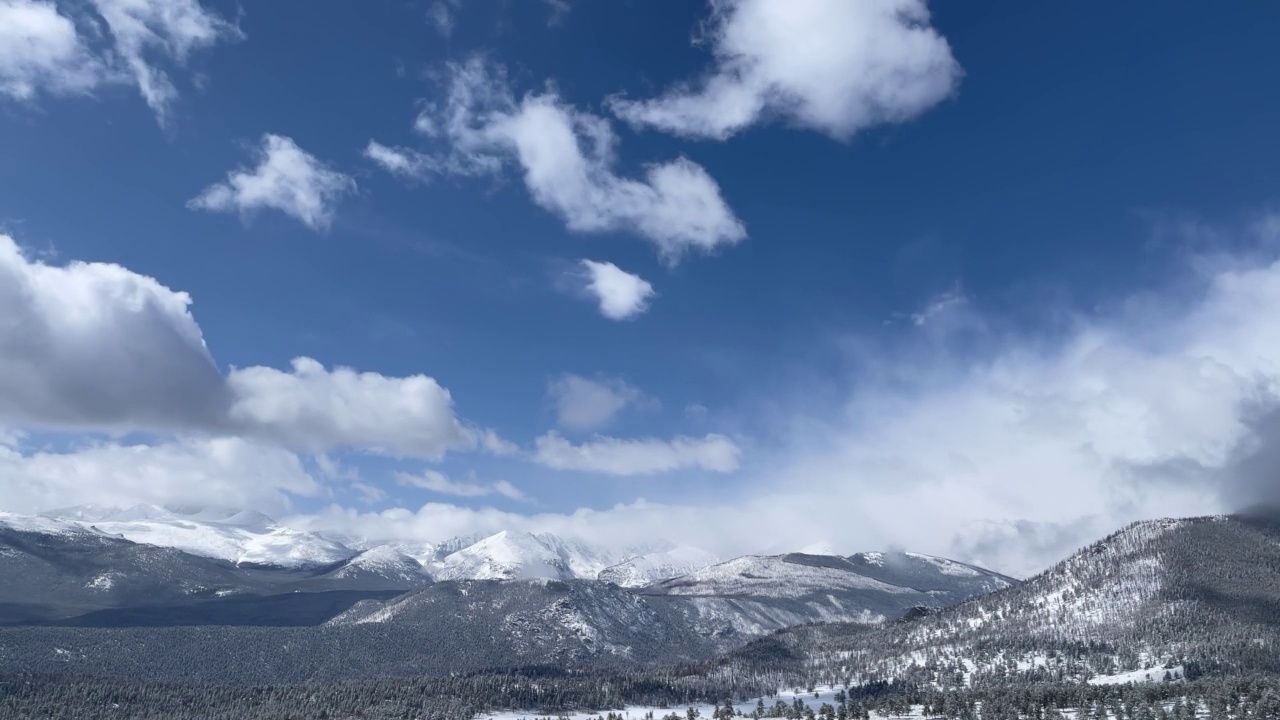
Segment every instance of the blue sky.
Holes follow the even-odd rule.
[[[723,4],[586,2],[171,3],[68,2],[0,0],[0,146],[0,227],[14,245],[10,316],[28,321],[0,325],[10,381],[1,384],[0,428],[8,428],[9,509],[24,511],[81,502],[230,502],[353,532],[434,535],[513,524],[588,535],[616,525],[635,537],[726,507],[740,525],[786,498],[832,508],[777,538],[779,544],[832,543],[848,551],[895,543],[1023,568],[1112,523],[1153,514],[1221,511],[1257,493],[1221,493],[1222,477],[1255,438],[1248,409],[1269,401],[1280,345],[1242,346],[1239,340],[1276,332],[1264,305],[1232,295],[1273,266],[1280,96],[1275,90],[1277,9],[1270,3],[1060,4],[734,0]],[[1183,401],[1137,381],[1206,357],[1231,371]],[[1061,418],[1066,397],[1083,415],[1040,455],[1026,428]],[[937,530],[912,534],[882,518],[916,511],[924,496],[936,503]],[[687,541],[745,552],[769,544],[749,535],[697,531]],[[1156,468],[1189,459],[1201,479],[1148,481]],[[613,310],[603,311],[584,260],[600,263]],[[993,555],[1002,537],[1033,547],[1028,558]],[[78,262],[119,264],[127,279],[101,269],[45,273]],[[1045,388],[1055,409],[1030,411],[1017,400]],[[1080,505],[1064,508],[1054,487],[1080,482]],[[122,455],[149,466],[135,478],[116,465]],[[671,190],[655,193],[654,168],[670,170]],[[913,449],[925,442],[945,460],[926,464]],[[310,375],[290,367],[301,356],[324,366]],[[277,164],[264,163],[267,135],[276,136]],[[591,154],[601,132],[612,138],[609,153]],[[191,296],[190,314],[170,302],[177,291]],[[415,374],[433,379],[432,388],[402,385]],[[217,372],[202,370],[197,334]],[[346,382],[334,368],[377,374]],[[555,144],[567,127],[577,151]]]

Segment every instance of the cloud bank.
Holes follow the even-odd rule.
[[[639,500],[610,508],[528,515],[437,504],[365,514],[333,507],[305,521],[322,526],[372,528],[376,522],[408,535],[512,528],[631,543],[662,536],[724,554],[786,551],[822,542],[842,552],[898,546],[970,561],[1026,576],[1131,520],[1233,511],[1280,501],[1280,321],[1280,261],[1261,253],[1247,256],[1198,256],[1188,259],[1186,277],[1163,288],[1133,293],[1086,312],[1050,308],[1040,326],[1015,329],[982,314],[974,303],[939,300],[926,303],[928,322],[904,324],[901,343],[868,345],[854,360],[859,380],[836,414],[814,411],[809,393],[789,405],[773,397],[770,451],[755,448],[745,468],[732,445],[709,438],[672,441],[597,437],[577,444],[552,431],[537,440],[534,461],[554,468],[626,476],[679,469],[730,470],[722,487],[698,500],[696,485],[685,485],[678,503]],[[1270,223],[1245,232],[1256,247]]]

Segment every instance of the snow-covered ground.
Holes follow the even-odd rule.
[[[970,566],[940,557],[909,552],[904,552],[907,557],[927,562],[937,568],[942,574],[955,576],[970,577],[976,577],[982,575],[980,571]]]
[[[474,720],[594,720],[611,713],[620,714],[627,720],[661,719],[673,713],[683,720],[687,717],[687,711],[690,706],[697,710],[699,718],[710,718],[715,708],[709,704],[697,704],[689,706],[662,708],[647,706],[628,706],[620,710],[603,709],[593,712],[539,714],[528,711],[509,711],[485,713],[476,716]],[[823,703],[836,705],[834,697],[838,689],[830,686],[821,686],[813,692],[785,690],[772,697],[761,698],[766,708],[772,708],[775,703],[781,701],[791,705],[797,697],[816,713]],[[887,720],[904,720],[936,718],[941,716],[924,714],[922,706],[913,706],[908,714],[884,716],[874,712],[872,717]],[[734,709],[748,716],[757,708],[757,698],[745,703],[734,702]],[[1063,716],[1069,720],[1087,720],[1078,709],[1063,708]],[[1166,709],[1173,707],[1171,702],[1165,704]],[[1202,712],[1198,717],[1208,717]]]
[[[1136,670],[1110,675],[1093,677],[1088,680],[1089,684],[1096,685],[1112,685],[1158,683],[1164,682],[1167,672],[1172,682],[1182,682],[1184,677],[1182,665],[1171,668],[1157,667],[1146,670]]]
[[[770,708],[780,701],[790,705],[798,697],[816,712],[823,703],[835,705],[834,696],[840,689],[829,686],[821,686],[810,693],[801,688],[798,694],[794,688],[781,691],[772,697],[754,698],[744,703],[734,702],[734,708],[748,715],[757,708],[757,700],[763,700],[766,708]],[[629,720],[641,720],[652,712],[652,717],[659,720],[673,712],[683,720],[689,707],[695,708],[700,718],[709,718],[715,707],[710,704],[696,704],[690,706],[673,706],[669,708],[660,708],[649,706],[629,706],[621,710],[613,709],[614,713],[620,713]],[[583,712],[564,715],[556,714],[542,715],[529,711],[508,711],[493,713],[486,713],[476,716],[476,720],[535,720],[543,718],[578,720],[593,720],[609,713],[611,709],[601,709],[594,712]]]

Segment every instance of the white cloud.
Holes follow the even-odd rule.
[[[375,144],[373,154],[382,156],[380,163],[397,173],[479,175],[497,172],[503,164],[516,162],[524,173],[525,184],[537,204],[561,217],[570,229],[579,232],[631,232],[652,241],[665,259],[673,262],[688,251],[710,251],[745,239],[746,229],[721,197],[719,186],[702,167],[684,158],[648,166],[642,179],[624,178],[615,172],[617,139],[608,120],[567,106],[553,90],[514,98],[501,67],[490,65],[479,57],[449,67],[449,93],[444,102],[427,107],[420,115],[414,127],[426,137],[446,147],[434,155],[410,155]]]
[[[576,446],[554,431],[540,436],[536,442],[535,462],[554,469],[601,473],[620,476],[647,475],[682,469],[693,468],[722,473],[738,470],[741,451],[733,441],[722,435],[710,434],[702,438],[676,437],[668,441],[654,438],[636,439],[623,439],[601,436]]]
[[[386,492],[380,488],[374,485],[360,481],[355,481],[351,483],[351,488],[359,493],[362,501],[366,504],[373,504],[381,502],[387,497]]]
[[[426,14],[427,21],[439,34],[443,38],[447,39],[451,37],[457,24],[458,15],[462,4],[461,0],[436,0],[427,7]],[[542,0],[550,12],[547,25],[553,27],[560,24],[572,8],[567,0]]]
[[[0,447],[14,449],[18,447],[21,442],[25,439],[26,435],[23,431],[0,427]]]
[[[475,446],[475,439],[454,415],[451,394],[428,376],[391,377],[339,367],[330,371],[312,358],[295,358],[291,373],[263,366],[232,370],[226,379],[233,398],[228,414],[232,426],[254,436],[266,437],[293,448],[314,452],[343,447],[365,449],[393,455],[438,459],[450,449]]]
[[[178,65],[184,64],[193,52],[210,47],[221,41],[243,40],[243,35],[237,26],[208,11],[196,0],[90,0],[105,21],[114,39],[116,52],[133,77],[144,99],[163,125],[178,92],[167,74],[154,60],[159,56]]]
[[[347,465],[327,453],[320,453],[312,457],[322,476],[328,479],[341,479],[353,481],[359,480],[360,475],[358,469]]]
[[[594,431],[608,426],[623,409],[644,399],[642,392],[623,381],[616,379],[588,379],[574,374],[566,374],[549,383],[548,395],[554,404],[557,417],[557,424],[563,429],[575,431]]]
[[[656,294],[651,284],[639,276],[622,270],[612,263],[595,261],[584,259],[581,264],[586,274],[585,290],[595,297],[602,315],[613,320],[627,320],[647,311],[649,300]]]
[[[302,222],[314,230],[328,229],[334,214],[334,205],[344,196],[356,191],[356,183],[351,177],[332,169],[312,155],[302,150],[288,137],[266,134],[257,153],[257,166],[251,170],[243,168],[229,173],[226,182],[213,184],[188,203],[189,208],[224,212],[237,211],[244,215],[263,208],[276,209]]]
[[[725,0],[714,3],[706,38],[715,56],[714,68],[694,85],[678,85],[654,100],[634,101],[619,97],[611,99],[611,110],[628,122],[688,136],[724,139],[756,123],[777,118],[842,139],[871,126],[910,120],[953,94],[962,73],[945,39],[932,28],[925,0],[806,0],[802,2],[777,2],[773,0]]]
[[[427,20],[442,37],[447,38],[451,36],[456,23],[457,0],[436,0],[428,6],[426,13]]]
[[[101,263],[73,263],[59,267],[27,259],[11,237],[0,234],[0,423],[125,431],[137,428],[187,428],[210,424],[221,410],[223,381],[189,309],[191,297],[117,265]]]
[[[142,503],[252,507],[278,513],[289,509],[291,495],[318,496],[322,488],[306,473],[297,457],[281,449],[233,438],[214,439],[188,439],[156,445],[95,444],[65,452],[23,452],[16,448],[0,447],[0,493],[6,510],[31,513],[59,506],[86,504],[121,506]]]
[[[351,449],[430,459],[440,458],[447,450],[481,448],[496,454],[510,453],[513,446],[492,431],[468,426],[456,417],[449,392],[427,375],[392,377],[344,368],[327,369],[314,359],[298,358],[290,371],[258,366],[234,369],[224,378],[211,357],[189,308],[191,297],[117,265],[77,262],[60,267],[28,259],[9,236],[0,235],[0,425],[114,432],[200,433],[270,441],[316,454],[335,449]]]
[[[895,546],[977,562],[1016,574],[1029,574],[1132,520],[1231,511],[1257,503],[1280,504],[1280,325],[1280,263],[1270,257],[1198,258],[1191,264],[1195,278],[1062,319],[1061,308],[1047,309],[1051,320],[1023,333],[988,319],[976,336],[956,336],[940,327],[956,321],[972,328],[973,318],[934,313],[924,325],[901,325],[912,340],[905,348],[881,342],[857,361],[858,386],[834,414],[816,410],[814,394],[807,392],[790,408],[774,397],[769,406],[777,421],[767,434],[772,451],[759,450],[734,479],[733,493],[705,497],[691,484],[676,505],[640,501],[607,509],[524,515],[440,505],[368,515],[332,509],[311,521],[410,535],[455,534],[507,528],[554,532],[623,545],[653,538],[659,527],[664,538],[725,554],[793,550],[822,540],[846,552]],[[538,441],[535,460],[560,469],[634,472],[670,455],[661,442],[601,439],[578,447],[552,432]]]
[[[965,310],[969,301],[967,297],[958,290],[952,290],[941,294],[933,298],[922,309],[910,315],[911,323],[918,327],[922,327],[939,321],[944,318],[953,323],[958,319],[956,314]]]
[[[476,497],[489,496],[497,494],[512,500],[523,501],[528,499],[525,494],[508,481],[500,480],[491,484],[476,482],[474,477],[467,481],[456,481],[441,472],[429,469],[417,474],[412,474],[400,472],[395,474],[395,479],[398,484],[427,490],[436,493],[461,497]]]
[[[385,146],[371,139],[363,152],[363,156],[381,167],[388,172],[406,179],[427,179],[438,171],[434,158],[418,151],[408,148]]]
[[[477,446],[490,454],[498,456],[514,456],[520,453],[519,446],[503,438],[495,431],[491,429],[482,429],[471,427],[466,430]]]
[[[90,0],[97,17],[83,11],[82,5],[67,3],[77,14],[73,16],[60,12],[56,3],[45,0],[0,0],[0,93],[19,100],[30,100],[42,92],[54,95],[85,94],[106,83],[134,83],[161,123],[165,124],[171,105],[179,93],[157,61],[182,66],[193,52],[213,46],[218,42],[243,39],[239,28],[205,9],[197,0]],[[109,33],[109,46],[102,48],[95,33],[84,34],[79,27],[95,25],[100,17]]]
[[[19,100],[30,100],[42,91],[52,94],[80,94],[89,92],[104,80],[108,69],[90,50],[81,38],[73,21],[59,12],[54,3],[37,0],[0,0],[0,94]]]

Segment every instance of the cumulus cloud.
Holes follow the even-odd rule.
[[[232,369],[225,377],[213,361],[190,309],[191,297],[117,265],[79,262],[57,267],[27,258],[10,236],[0,235],[0,424],[122,433],[142,431],[242,437],[318,454],[331,449],[350,449],[435,460],[451,449],[482,448],[496,454],[512,453],[512,445],[492,431],[469,426],[457,418],[449,392],[427,375],[392,377],[340,367],[329,370],[312,358],[297,358],[289,371],[260,366]]]
[[[451,395],[432,378],[423,375],[392,377],[340,367],[329,371],[318,361],[306,357],[294,359],[291,373],[263,366],[231,370],[226,381],[233,399],[228,414],[233,427],[257,436],[270,438],[290,447],[318,453],[333,447],[361,448],[393,455],[437,459],[450,449],[471,446],[477,441],[455,416]]]
[[[59,267],[28,259],[10,236],[0,234],[0,423],[125,431],[136,428],[186,428],[211,424],[221,410],[223,381],[190,310],[191,297],[120,266],[103,263],[72,263]]]
[[[398,484],[422,489],[441,494],[463,497],[477,497],[499,495],[512,500],[523,501],[528,499],[524,493],[508,481],[502,480],[489,484],[477,482],[473,478],[467,481],[455,481],[439,471],[426,470],[418,474],[396,473],[395,478]]]
[[[154,445],[93,444],[65,452],[34,451],[25,453],[21,448],[0,446],[0,493],[6,510],[31,513],[65,505],[94,504],[114,506],[142,503],[252,507],[279,514],[290,508],[290,496],[316,496],[322,488],[304,469],[296,456],[279,448],[235,438],[214,439],[186,439]]]
[[[204,8],[198,0],[90,0],[105,21],[114,40],[116,53],[131,73],[144,99],[163,124],[166,119],[171,105],[178,93],[169,76],[156,62],[157,57],[182,66],[194,51],[211,47],[220,41],[242,40],[243,35],[238,27]]]
[[[60,13],[54,3],[37,0],[0,0],[0,94],[19,100],[30,100],[42,92],[58,95],[87,93],[103,81],[108,69],[83,41],[72,19]]]
[[[608,426],[623,409],[644,399],[644,395],[637,389],[622,380],[605,378],[591,379],[571,374],[565,374],[549,383],[548,395],[554,404],[558,425],[565,430],[578,431],[593,431]]]
[[[621,439],[599,435],[587,442],[575,445],[554,431],[539,437],[536,442],[535,462],[554,469],[601,473],[622,476],[647,475],[691,468],[723,473],[738,470],[741,451],[733,441],[722,435],[710,434],[702,438],[676,437],[668,441],[655,438],[635,439]]]
[[[262,209],[275,209],[295,218],[314,230],[322,231],[328,228],[334,216],[334,207],[339,200],[356,190],[356,183],[352,178],[331,168],[299,147],[291,138],[266,133],[257,152],[257,166],[251,169],[243,168],[230,172],[225,182],[211,185],[187,203],[189,208],[219,212],[237,211],[243,215]]]
[[[910,120],[953,94],[962,72],[945,39],[931,27],[926,0],[807,0],[803,2],[777,2],[773,0],[726,0],[714,3],[705,38],[716,57],[712,68],[697,82],[678,85],[655,99],[635,101],[619,97],[611,98],[610,108],[627,122],[687,136],[724,139],[752,125],[775,118],[843,139],[872,126]]]
[[[465,63],[449,65],[449,87],[445,101],[427,106],[415,122],[415,129],[438,148],[437,152],[411,154],[371,142],[365,154],[397,174],[473,176],[496,173],[506,164],[517,164],[536,204],[559,216],[571,230],[585,233],[630,232],[655,243],[664,258],[673,262],[689,251],[708,252],[746,238],[745,227],[722,198],[719,186],[702,167],[685,158],[649,165],[642,179],[625,178],[615,172],[617,138],[609,121],[566,104],[553,89],[515,98],[502,68],[476,56]]]
[[[651,284],[639,276],[622,270],[612,263],[582,259],[581,265],[585,272],[585,290],[595,298],[604,317],[614,320],[627,320],[647,311],[649,300],[656,294]]]

